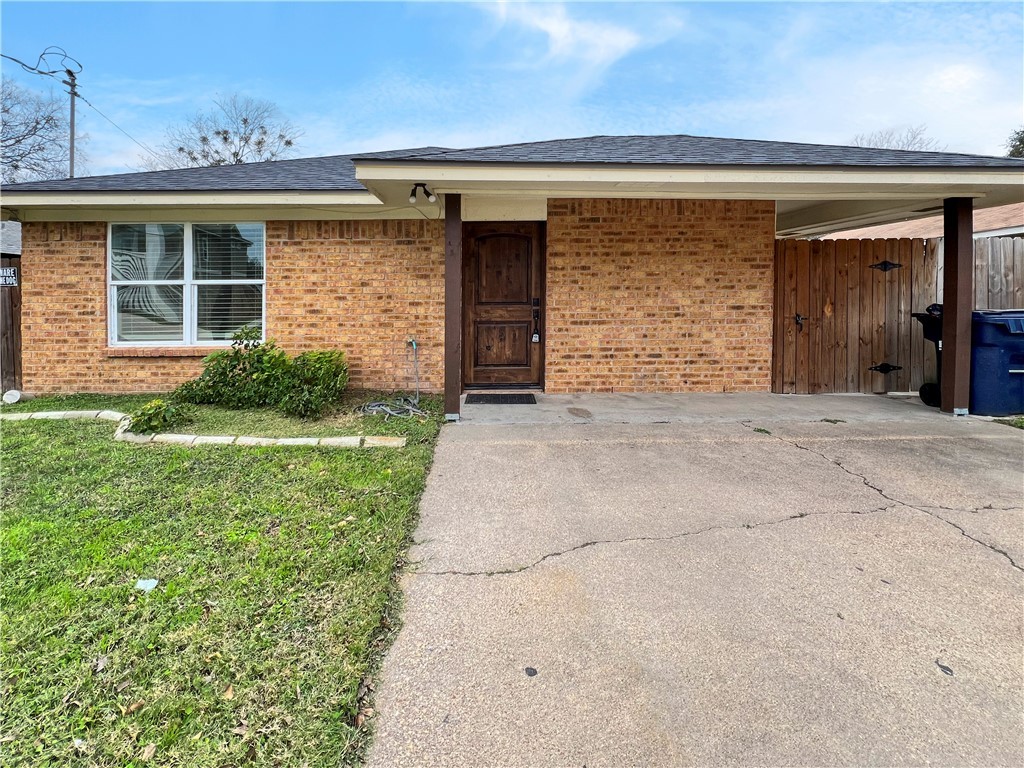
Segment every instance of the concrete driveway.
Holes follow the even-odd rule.
[[[405,579],[405,625],[387,658],[376,697],[377,733],[369,762],[374,766],[875,765],[1018,766],[1024,762],[1024,432],[969,418],[953,419],[921,406],[874,397],[731,398],[728,408],[665,410],[666,423],[614,424],[592,403],[561,404],[590,412],[586,423],[490,425],[485,415],[444,429],[423,501],[413,558],[419,563]]]

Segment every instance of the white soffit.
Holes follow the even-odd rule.
[[[472,222],[489,221],[547,221],[547,197],[527,197],[475,196],[469,195],[462,198],[462,217],[464,221]]]

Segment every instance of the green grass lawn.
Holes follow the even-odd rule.
[[[347,394],[335,413],[321,420],[312,421],[289,417],[274,409],[234,410],[212,406],[195,406],[195,420],[174,430],[190,434],[211,435],[221,434],[272,437],[371,435],[407,436],[410,442],[431,442],[435,431],[434,421],[443,415],[442,398],[432,395],[423,395],[420,407],[430,414],[430,419],[406,419],[358,414],[358,408],[365,403],[377,400],[393,398],[394,394],[355,389]],[[167,397],[159,394],[133,395],[99,395],[78,394],[41,397],[11,405],[0,405],[0,414],[34,411],[94,410],[113,410],[130,413],[157,397]]]
[[[0,534],[3,679],[0,691],[0,765],[133,766],[147,764],[197,768],[246,765],[331,766],[359,763],[373,720],[362,721],[360,696],[393,632],[397,593],[396,570],[403,562],[440,421],[434,418],[396,426],[357,419],[338,428],[383,433],[385,428],[402,429],[413,438],[406,449],[349,450],[282,448],[139,446],[112,442],[109,422],[1,422],[3,519]],[[115,408],[126,411],[146,398],[33,400],[18,409]],[[271,416],[247,416],[245,433],[290,429]],[[134,587],[140,577],[160,580],[148,595]],[[233,423],[213,413],[204,426]]]

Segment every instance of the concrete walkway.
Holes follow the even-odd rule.
[[[131,421],[130,415],[115,411],[79,410],[75,411],[32,411],[9,414],[0,414],[0,421],[53,420],[98,420],[119,422],[112,439],[116,441],[137,444],[172,444],[182,446],[239,446],[252,447],[299,446],[337,448],[404,448],[407,441],[406,437],[385,436],[285,437],[269,437],[240,435],[204,435],[169,433],[137,433],[130,431]]]
[[[887,396],[855,394],[827,395],[777,395],[766,393],[723,394],[619,394],[557,395],[536,392],[537,405],[462,405],[462,423],[470,425],[588,424],[737,423],[745,420],[772,421],[816,421],[825,417],[850,421],[930,421],[936,416],[936,410],[922,405],[917,395]]]
[[[733,397],[727,418],[718,407],[701,420],[693,407],[664,424],[487,425],[480,418],[444,428],[428,484],[412,557],[419,565],[405,580],[405,624],[385,664],[375,703],[379,719],[371,766],[872,765],[1018,766],[1024,757],[1024,499],[1024,432],[974,419],[954,419],[917,405],[871,397],[757,398]],[[576,406],[597,414],[600,406],[586,401]]]

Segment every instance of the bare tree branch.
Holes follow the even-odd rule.
[[[199,112],[182,125],[169,128],[158,158],[148,157],[139,158],[146,170],[229,165],[282,159],[292,156],[295,151],[295,142],[302,134],[282,116],[277,106],[269,101],[234,94],[215,101],[215,108],[208,112]]]
[[[923,124],[918,126],[912,126],[904,129],[894,128],[880,130],[866,134],[858,134],[851,141],[851,146],[921,151],[928,151],[941,152],[947,149],[947,145],[942,145],[934,138],[927,135],[927,126]]]
[[[69,138],[67,105],[64,99],[52,93],[48,95],[28,90],[6,77],[2,81],[2,94],[0,98],[2,113],[2,128],[0,132],[0,156],[2,160],[2,181],[6,184],[33,180],[66,178],[68,174]]]

